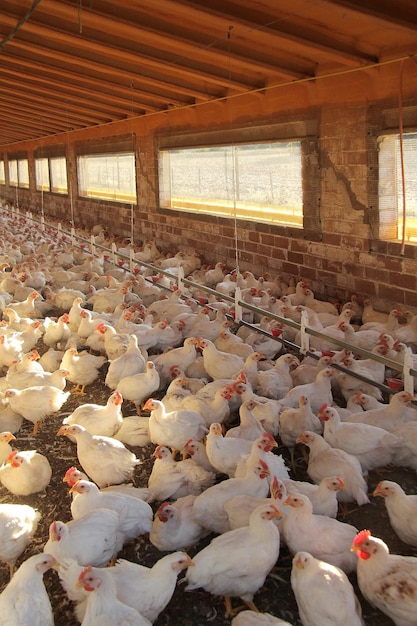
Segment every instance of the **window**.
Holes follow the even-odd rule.
[[[39,158],[35,160],[35,167],[36,189],[39,191],[45,191],[49,192],[50,190],[49,162],[47,158]]]
[[[0,184],[4,184],[3,185],[6,183],[5,172],[5,165],[3,160],[0,160]]]
[[[57,193],[66,194],[68,193],[66,158],[64,157],[49,158],[50,191]]]
[[[68,194],[67,169],[66,156],[51,156],[45,157],[35,155],[36,190],[50,192],[61,194]]]
[[[115,153],[113,154],[105,154],[83,155],[77,157],[79,194],[83,197],[94,198],[131,204],[137,202],[135,157],[134,153]]]
[[[159,172],[160,206],[165,208],[252,220],[303,228],[302,142],[298,140],[280,141],[196,148],[174,149],[167,149],[159,151]]]
[[[9,177],[9,184],[12,186],[24,188],[29,188],[29,168],[27,159],[15,159],[11,158],[8,163]]]
[[[403,192],[400,147],[400,136],[396,134],[388,134],[379,136],[378,143],[378,170],[379,174],[378,185],[379,207],[379,237],[384,240],[391,240],[402,241],[403,225]],[[417,132],[403,133],[403,148],[406,210],[405,239],[406,243],[417,243]]]
[[[17,187],[18,185],[18,171],[17,160],[13,159],[8,161],[9,178],[9,182],[10,186],[13,186]]]
[[[29,188],[29,167],[27,159],[20,159],[17,161],[18,175],[18,187]]]

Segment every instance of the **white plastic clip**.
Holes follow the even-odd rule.
[[[177,281],[178,291],[179,289],[182,293],[183,291],[183,284],[184,274],[184,270],[182,266],[179,266],[178,271]]]
[[[242,321],[242,308],[238,303],[241,299],[241,291],[240,287],[236,287],[235,292],[235,322],[239,323],[240,322]]]
[[[133,248],[130,248],[129,253],[129,264],[130,272],[133,272],[134,265],[135,263],[135,259],[134,255],[135,253]]]
[[[309,349],[309,336],[306,331],[306,327],[308,326],[308,314],[304,309],[301,314],[301,321],[300,330],[301,336],[300,349],[301,353],[305,355]]]
[[[112,257],[112,261],[114,265],[116,262],[116,252],[117,248],[115,243],[113,241],[111,245]]]
[[[91,235],[90,239],[91,247],[91,254],[94,255],[95,255],[95,239],[94,235]]]
[[[407,347],[405,351],[404,357],[403,376],[404,386],[404,390],[408,392],[414,396],[414,378],[411,374],[410,370],[413,368],[413,356],[411,348]]]

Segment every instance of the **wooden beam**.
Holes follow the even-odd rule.
[[[79,80],[91,80],[99,86],[114,90],[120,93],[127,93],[131,96],[131,88],[127,86],[132,83],[133,76],[132,72],[87,59],[81,60],[65,52],[14,39],[8,44],[7,49],[12,51],[17,49],[20,53],[27,54],[31,59],[36,58],[36,62],[52,70],[60,71],[62,68],[72,75],[76,75]],[[167,104],[177,97],[183,95],[187,98],[194,98],[198,101],[205,101],[210,99],[212,95],[170,83],[165,83],[155,79],[151,76],[145,78],[137,75],[134,82],[134,91],[135,97],[140,97],[142,108],[153,112],[158,109],[154,106],[147,104],[156,100],[166,101]],[[146,85],[159,89],[161,93],[157,91],[153,92],[144,90],[141,85],[146,79]],[[66,69],[77,66],[77,72]],[[14,58],[22,59],[21,54]],[[125,80],[125,84],[121,84],[120,80]]]
[[[25,35],[34,36],[36,40],[43,40],[45,47],[47,41],[49,50],[52,55],[55,48],[69,50],[71,54],[82,66],[86,61],[85,55],[92,54],[94,59],[101,58],[103,65],[108,64],[117,70],[117,62],[125,66],[129,64],[134,67],[139,68],[138,79],[143,78],[143,68],[146,67],[148,71],[161,71],[165,76],[170,75],[193,82],[200,80],[204,83],[230,88],[243,93],[255,85],[231,79],[226,75],[219,75],[196,68],[181,66],[162,59],[157,59],[141,53],[120,50],[115,46],[91,41],[85,38],[69,34],[61,30],[51,28],[29,21],[25,26]],[[2,22],[9,28],[14,26],[15,18],[2,13]],[[135,79],[136,74],[132,74],[130,79]]]
[[[415,32],[417,28],[417,15],[416,6],[414,0],[405,7],[401,6],[401,1],[397,0],[394,2],[391,0],[377,0],[377,3],[370,0],[322,0],[332,5],[339,6],[362,15],[366,15],[384,23],[387,26],[396,25],[411,31]],[[383,24],[378,26],[383,29]]]

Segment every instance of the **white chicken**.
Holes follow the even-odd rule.
[[[323,426],[319,419],[312,410],[309,397],[304,395],[299,395],[299,408],[283,407],[279,415],[279,432],[282,443],[290,450],[291,466],[295,469],[295,460],[294,455],[297,438],[301,433],[306,430],[314,432],[321,435],[323,431]]]
[[[210,533],[201,523],[197,522],[193,513],[193,506],[196,496],[194,495],[189,495],[178,499],[174,502],[163,502],[157,509],[149,536],[150,542],[161,551],[185,550],[194,545],[202,538]]]
[[[417,546],[417,495],[412,494],[408,495],[400,485],[394,481],[384,480],[378,483],[373,493],[374,496],[380,496],[384,499],[390,522],[392,527],[401,540],[410,545]]]
[[[66,523],[59,520],[53,521],[49,527],[49,537],[43,548],[44,552],[53,556],[58,563],[64,563],[68,560],[75,560],[80,566],[89,564],[100,567],[104,567],[117,556],[123,545],[124,537],[119,528],[119,517],[117,512],[108,508],[102,508],[98,510],[90,511],[78,519],[74,519]]]
[[[138,414],[140,414],[140,405],[146,401],[149,397],[159,389],[160,383],[160,378],[155,364],[151,361],[147,361],[144,373],[139,373],[122,378],[118,383],[116,389],[122,395],[125,400],[130,400],[135,404]]]
[[[152,567],[148,567],[122,559],[118,560],[115,566],[107,569],[115,584],[117,598],[122,602],[134,608],[151,623],[155,622],[159,615],[170,601],[175,589],[179,573],[192,564],[190,557],[183,552],[176,551],[159,559]],[[85,608],[82,603],[77,606],[77,616],[81,616]]]
[[[316,558],[306,551],[299,551],[293,556],[291,575],[291,584],[296,600],[300,616],[303,626],[344,626],[348,624],[352,626],[364,626],[360,604],[352,586],[344,571],[327,562]]]
[[[186,459],[178,462],[173,459],[171,450],[164,446],[158,445],[154,452],[155,460],[148,481],[148,487],[150,491],[149,502],[166,500],[170,498],[175,499],[189,495],[198,495],[207,488],[213,485],[216,475],[212,472],[206,470],[200,466],[192,459]]]
[[[417,609],[417,557],[390,554],[388,546],[379,538],[372,536],[369,530],[363,530],[358,533],[353,542],[352,548],[357,554],[357,578],[359,587],[362,594],[371,605],[376,607],[391,618],[396,626],[414,626]]]
[[[217,423],[213,423],[210,427],[206,440],[206,451],[209,462],[215,468],[217,472],[233,476],[235,472],[237,464],[243,455],[249,455],[252,448],[252,441],[243,438],[231,437],[223,437],[221,424]]]
[[[373,409],[352,414],[343,421],[354,423],[363,423],[382,428],[390,431],[395,427],[407,420],[406,413],[407,407],[413,398],[412,394],[406,391],[401,391],[390,396],[389,404]]]
[[[93,481],[100,487],[131,481],[135,466],[140,464],[141,462],[134,454],[119,441],[113,438],[96,435],[92,435],[83,427],[76,424],[61,426],[57,434],[69,436],[75,438],[77,446],[77,456],[82,467],[89,477]]]
[[[16,561],[30,543],[35,535],[41,516],[40,512],[26,504],[0,503],[0,560],[9,566],[10,579],[14,575]]]
[[[206,372],[213,380],[231,378],[238,375],[239,372],[244,368],[245,360],[240,356],[217,350],[213,342],[208,339],[201,338],[198,343],[198,347],[202,350],[204,367]]]
[[[132,334],[129,338],[129,343],[124,354],[109,362],[109,365],[105,380],[105,384],[112,389],[116,389],[119,382],[126,377],[145,372],[147,359],[144,358],[143,352],[138,346],[136,334]]]
[[[36,435],[43,422],[46,418],[59,410],[69,397],[70,393],[62,391],[56,387],[48,385],[41,385],[22,389],[16,389],[10,388],[6,391],[5,395],[12,409],[23,416],[27,420],[33,423],[32,435]]]
[[[317,515],[325,515],[332,518],[336,518],[338,511],[338,504],[337,493],[340,489],[344,489],[345,485],[343,479],[338,476],[329,476],[324,478],[317,484],[289,479],[282,479],[288,493],[302,494],[308,497],[313,507],[313,513]]]
[[[355,527],[324,515],[315,515],[309,498],[303,494],[295,493],[289,493],[283,505],[290,507],[283,518],[281,527],[285,543],[290,551],[294,554],[300,551],[309,551],[313,556],[342,569],[346,574],[356,570],[356,560],[350,549],[353,540],[358,531]]]
[[[149,504],[142,499],[131,496],[126,492],[119,492],[112,490],[100,490],[95,483],[85,480],[80,480],[71,488],[70,492],[78,494],[72,499],[71,506],[71,512],[74,520],[80,520],[88,513],[92,511],[96,511],[103,508],[108,508],[114,511],[118,514],[118,528],[123,537],[123,542],[126,543],[136,538],[141,535],[150,531],[153,517],[153,513]]]
[[[254,388],[255,392],[265,397],[280,400],[294,387],[291,375],[291,370],[296,368],[299,364],[299,360],[293,355],[288,353],[279,356],[274,365],[271,369],[264,371],[258,371]]]
[[[149,397],[143,408],[151,412],[149,420],[149,430],[152,443],[168,446],[176,450],[181,450],[189,439],[202,440],[207,432],[207,430],[204,419],[199,413],[185,409],[179,409],[175,411],[166,412],[164,406],[161,401]]]
[[[186,591],[203,588],[211,594],[225,597],[226,611],[226,617],[233,616],[231,597],[239,597],[252,609],[256,609],[253,600],[254,595],[263,585],[268,574],[278,559],[280,550],[280,538],[278,529],[273,522],[274,518],[281,515],[274,505],[264,505],[257,508],[251,515],[248,526],[229,531],[216,538],[193,558],[194,567],[188,568],[186,576],[187,584]]]
[[[85,614],[82,622],[82,626],[122,626],[150,626],[151,622],[141,615],[133,608],[118,600],[116,593],[116,586],[112,577],[106,569],[94,569],[91,567],[86,567],[80,574],[78,580],[78,584],[84,588],[89,594],[86,604]]]
[[[112,437],[116,434],[122,425],[123,417],[121,407],[123,400],[122,396],[118,391],[114,391],[109,397],[105,405],[100,405],[92,403],[86,403],[79,406],[67,417],[63,420],[63,424],[78,424],[84,427],[91,435],[100,435]]]
[[[212,398],[206,398],[202,396],[190,394],[183,398],[181,405],[181,408],[199,413],[203,418],[206,426],[209,428],[211,424],[216,422],[221,424],[230,416],[230,408],[229,401],[234,394],[234,390],[228,384],[223,387],[218,389]]]
[[[68,348],[64,353],[60,367],[69,371],[68,380],[77,385],[70,392],[84,396],[86,386],[92,383],[98,378],[100,369],[107,360],[103,355],[97,356],[84,351],[80,352],[75,348]]]
[[[8,456],[6,461],[0,468],[0,481],[6,489],[15,495],[29,495],[43,491],[49,485],[52,475],[52,468],[46,456],[34,450],[19,451],[15,450]]]
[[[327,443],[323,437],[311,431],[305,431],[297,437],[297,443],[303,443],[309,447],[309,457],[307,470],[307,474],[315,483],[319,483],[324,478],[331,475],[341,476],[345,484],[345,489],[338,492],[338,497],[339,501],[346,502],[355,501],[360,505],[368,503],[369,499],[367,493],[367,484],[363,476],[361,466],[357,458],[337,448],[333,448]]]
[[[230,530],[227,513],[224,509],[224,503],[228,500],[235,496],[244,494],[249,495],[255,495],[261,497],[266,497],[269,491],[268,481],[266,479],[270,474],[267,464],[260,459],[257,463],[250,466],[242,478],[231,478],[223,481],[212,486],[196,497],[193,506],[193,513],[196,520],[207,529],[220,534]]]
[[[23,562],[0,596],[0,626],[54,626],[54,619],[50,600],[43,581],[43,574],[57,564],[53,556],[41,553],[33,555]]]
[[[308,383],[294,387],[280,400],[283,407],[290,407],[295,408],[299,405],[299,401],[301,394],[310,400],[311,410],[315,413],[325,401],[328,405],[333,405],[332,383],[332,379],[335,374],[335,370],[331,367],[327,367],[318,372],[313,383]]]
[[[332,447],[341,449],[357,458],[361,465],[364,474],[371,470],[388,465],[392,460],[396,449],[402,441],[398,438],[384,429],[364,423],[342,422],[338,412],[335,408],[323,404],[318,413],[318,417],[324,421],[323,437]]]
[[[234,437],[246,439],[253,441],[265,433],[265,429],[262,422],[255,415],[254,410],[262,406],[261,402],[252,397],[241,404],[239,411],[239,418],[240,422],[238,426],[229,428],[226,433],[226,437]]]
[[[232,619],[231,626],[290,626],[292,625],[288,622],[272,615],[269,613],[261,613],[258,611],[246,610],[241,611]]]
[[[4,464],[9,456],[13,451],[12,447],[9,442],[16,439],[14,435],[9,431],[0,432],[0,466]]]

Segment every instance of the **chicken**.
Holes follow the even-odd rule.
[[[364,474],[373,469],[388,465],[392,460],[396,449],[400,443],[400,439],[382,428],[364,423],[342,422],[338,412],[335,408],[323,404],[318,413],[318,417],[324,421],[323,437],[332,447],[341,449],[357,458],[361,465]]]
[[[321,435],[324,430],[319,418],[312,411],[309,397],[304,395],[299,395],[299,408],[283,407],[279,415],[279,432],[282,443],[290,450],[291,464],[294,470],[295,465],[294,452],[297,438],[303,431],[308,430]]]
[[[7,377],[10,388],[21,390],[29,387],[50,386],[55,387],[64,392],[66,385],[66,380],[69,373],[68,370],[62,369],[54,369],[56,370],[51,372],[47,371],[23,371],[12,374]]]
[[[237,355],[244,359],[254,352],[254,348],[232,332],[231,332],[229,328],[224,328],[218,335],[214,342],[215,347],[219,350],[225,352],[229,352]]]
[[[202,350],[204,367],[206,372],[213,380],[229,378],[236,376],[244,367],[245,360],[237,355],[217,350],[213,342],[208,339],[201,338],[198,343],[198,347]]]
[[[252,442],[243,438],[229,437],[223,437],[222,432],[222,426],[218,423],[213,423],[210,427],[206,440],[206,450],[208,459],[211,465],[215,468],[217,472],[233,476],[235,472],[238,462],[243,455],[249,455],[252,448]]]
[[[98,377],[100,369],[107,360],[103,355],[97,356],[84,351],[80,352],[75,348],[69,348],[64,353],[60,367],[69,371],[68,379],[77,386],[71,390],[74,394],[84,395],[86,386],[94,382]]]
[[[338,511],[338,505],[337,492],[345,487],[344,481],[338,476],[329,476],[324,478],[317,484],[289,479],[283,479],[284,485],[288,493],[301,494],[306,495],[309,499],[313,507],[313,513],[317,515],[325,515],[332,518],[336,518]]]
[[[299,365],[299,361],[293,354],[282,354],[275,362],[274,366],[270,369],[265,371],[261,371],[257,373],[256,381],[254,387],[255,392],[265,397],[280,400],[293,388],[293,382],[290,371]]]
[[[137,447],[135,446],[143,447],[151,443],[149,431],[149,418],[135,414],[136,415],[129,415],[124,417],[121,425],[118,431],[114,434],[114,438],[129,446]]]
[[[273,437],[265,431],[262,436],[252,442],[250,453],[247,455],[242,455],[237,464],[234,474],[235,477],[243,477],[249,467],[259,459],[261,459],[268,465],[270,472],[269,482],[275,477],[282,479],[289,477],[289,473],[284,461],[283,457],[272,452],[273,448],[279,447]]]
[[[44,552],[53,556],[58,563],[65,563],[68,559],[74,560],[80,565],[89,564],[100,567],[104,567],[117,556],[123,545],[123,535],[119,528],[119,517],[117,512],[108,508],[102,508],[98,510],[90,511],[78,519],[65,523],[59,520],[53,521],[49,527],[49,537],[43,548]]]
[[[401,439],[401,443],[395,452],[392,460],[392,464],[399,467],[407,467],[417,470],[417,422],[413,421],[401,423],[390,430],[390,432]]]
[[[297,443],[303,443],[309,447],[309,457],[307,470],[307,474],[315,483],[319,483],[324,478],[331,475],[335,475],[341,477],[345,485],[345,489],[338,492],[338,497],[339,501],[346,502],[355,501],[360,505],[368,503],[369,499],[367,493],[367,484],[363,476],[361,466],[358,460],[353,456],[340,449],[333,448],[327,443],[323,437],[311,431],[305,431],[297,437]]]
[[[105,570],[110,573],[116,588],[116,594],[118,599],[125,604],[134,608],[151,623],[155,622],[161,612],[170,601],[175,589],[179,573],[192,564],[190,557],[183,552],[176,551],[159,559],[152,567],[148,567],[122,559],[118,560],[115,566]],[[78,605],[77,610],[77,616],[81,615],[85,607]]]
[[[84,427],[91,435],[101,435],[111,437],[115,435],[122,425],[123,417],[121,409],[123,398],[119,392],[115,391],[109,397],[105,405],[101,405],[90,403],[83,404],[79,406],[67,417],[63,420],[63,424],[78,424]]]
[[[224,509],[224,503],[228,500],[235,496],[243,494],[264,497],[268,494],[269,488],[266,478],[271,474],[268,467],[264,461],[260,460],[247,468],[245,475],[241,478],[231,478],[223,481],[212,486],[196,497],[193,506],[193,514],[196,520],[207,529],[217,533],[222,533],[229,530],[229,525],[227,513]]]
[[[45,385],[30,387],[23,389],[16,389],[10,388],[6,391],[5,395],[12,409],[34,424],[32,435],[36,435],[45,418],[59,410],[69,397],[70,393],[62,391],[56,387]]]
[[[188,454],[192,458],[202,467],[208,471],[215,473],[217,471],[210,462],[207,455],[206,448],[204,442],[190,439],[185,443],[183,450],[183,458],[186,458]]]
[[[54,618],[49,597],[43,582],[43,574],[57,563],[51,555],[41,553],[33,555],[23,562],[6,587],[0,595],[0,626],[54,626]]]
[[[346,626],[364,626],[360,603],[348,578],[343,570],[325,561],[316,558],[306,551],[299,551],[293,556],[291,575],[291,586],[295,596],[301,621],[304,626]]]
[[[145,372],[147,359],[146,360],[141,350],[138,346],[136,334],[132,334],[129,338],[129,344],[123,354],[115,359],[110,361],[105,380],[105,384],[112,389],[116,389],[119,382],[126,377]]]
[[[324,402],[332,406],[333,400],[331,381],[336,371],[330,367],[327,367],[318,372],[316,378],[313,383],[308,383],[294,387],[281,399],[281,405],[284,407],[290,407],[295,408],[299,405],[299,401],[301,394],[310,400],[311,410],[316,413]]]
[[[380,496],[384,499],[390,522],[392,527],[401,540],[410,545],[417,546],[417,495],[408,495],[398,483],[387,480],[383,480],[378,483],[373,493],[374,496]]]
[[[283,620],[268,613],[261,613],[257,611],[247,610],[240,611],[232,620],[231,626],[292,626],[289,622]]]
[[[265,433],[265,429],[262,422],[255,416],[254,410],[258,407],[262,407],[262,403],[251,397],[250,399],[243,402],[239,410],[239,414],[240,422],[238,426],[229,429],[226,433],[226,437],[234,437],[246,439],[253,441]]]
[[[27,295],[26,299],[20,302],[13,302],[9,303],[8,308],[14,310],[20,317],[24,317],[35,318],[36,316],[35,304],[35,300],[41,296],[37,291],[33,290]]]
[[[195,337],[187,337],[184,341],[182,346],[174,348],[153,357],[152,358],[160,377],[160,384],[161,388],[165,388],[172,379],[171,368],[175,366],[184,371],[196,360],[197,354],[196,348],[198,341]]]
[[[264,505],[257,508],[251,515],[248,526],[230,531],[216,538],[193,558],[194,567],[189,568],[186,573],[187,591],[202,587],[211,594],[225,596],[226,610],[226,617],[233,616],[231,597],[239,597],[252,609],[256,609],[253,600],[254,595],[263,585],[268,574],[278,559],[280,548],[280,539],[279,532],[272,520],[281,514],[273,505]]]
[[[176,450],[181,450],[189,439],[202,440],[207,432],[207,429],[203,418],[199,413],[185,409],[180,409],[176,411],[166,412],[164,406],[160,400],[149,398],[143,408],[151,411],[149,422],[149,430],[152,443],[168,446]]]
[[[207,488],[213,485],[216,475],[212,472],[206,470],[200,466],[192,459],[188,459],[177,462],[173,459],[171,451],[165,446],[157,446],[154,453],[155,459],[148,481],[148,485],[150,492],[149,502],[162,501],[170,498],[175,499],[189,495],[198,495]]]
[[[216,422],[221,424],[230,416],[230,408],[229,401],[233,395],[234,391],[229,385],[225,385],[223,388],[219,388],[215,393],[213,398],[206,398],[202,396],[194,395],[189,395],[184,398],[181,404],[181,408],[199,413],[203,418],[208,429],[211,424]]]
[[[82,622],[82,626],[121,626],[150,626],[151,622],[139,614],[135,609],[120,601],[116,595],[116,585],[110,573],[105,569],[92,569],[92,567],[86,567],[80,574],[78,580],[78,585],[82,586],[89,594],[86,604],[85,614]]]
[[[324,515],[314,515],[311,502],[307,496],[297,493],[290,493],[283,504],[290,507],[283,518],[281,526],[285,544],[293,555],[300,551],[308,551],[315,557],[342,569],[346,574],[356,570],[356,561],[350,550],[353,539],[358,531],[355,527]]]
[[[4,464],[9,456],[13,450],[9,442],[16,439],[14,435],[9,431],[0,432],[0,466]]]
[[[134,487],[132,483],[124,483],[126,484],[112,485],[100,489],[103,491],[112,491],[124,494],[147,501],[149,497],[149,488]],[[67,483],[70,488],[74,486],[79,480],[88,480],[88,476],[83,472],[79,470],[74,466],[71,466],[66,472],[63,479],[63,482]],[[77,496],[77,492],[73,492],[73,497]]]
[[[343,420],[352,423],[363,423],[382,428],[387,430],[391,430],[396,426],[406,421],[406,411],[407,405],[413,400],[413,396],[408,391],[401,391],[390,396],[389,404],[373,409],[352,414]]]
[[[49,317],[45,317],[44,324],[45,331],[42,338],[44,344],[55,349],[60,348],[64,348],[71,335],[71,330],[69,326],[69,317],[68,313],[63,313],[56,321]]]
[[[29,495],[43,491],[50,482],[52,474],[52,469],[46,456],[34,450],[20,451],[14,450],[8,457],[4,465],[0,469],[0,481],[6,489],[15,495]]]
[[[141,463],[139,459],[119,441],[113,438],[95,435],[91,435],[85,428],[77,424],[61,426],[57,434],[60,435],[72,436],[76,440],[77,448],[77,456],[82,467],[89,477],[93,481],[100,487],[127,482],[132,479],[135,466]]]
[[[138,414],[140,414],[140,405],[159,389],[160,379],[158,372],[155,365],[152,361],[147,361],[144,373],[139,373],[122,378],[117,385],[116,390],[122,395],[124,399],[132,401],[135,404]]]
[[[161,551],[184,550],[194,545],[202,538],[210,533],[201,523],[197,522],[193,513],[193,506],[196,496],[191,494],[178,499],[174,502],[163,502],[157,509],[149,536],[150,542]]]
[[[304,362],[304,361],[291,371],[291,377],[293,382],[293,386],[297,386],[301,384],[305,384],[309,383],[314,382],[318,372],[326,367],[331,366],[332,362],[332,357],[328,355],[323,355],[318,359],[313,364],[309,362]]]
[[[248,525],[251,513],[259,506],[266,504],[273,504],[280,511],[281,515],[285,515],[285,507],[279,507],[287,496],[285,485],[281,480],[274,476],[270,488],[271,492],[270,497],[265,497],[253,496],[244,494],[235,496],[224,503],[224,508],[228,518],[230,529],[240,528]],[[282,523],[282,517],[274,520],[279,530]]]
[[[41,516],[39,512],[31,506],[24,504],[0,503],[0,560],[9,566],[10,578],[14,575],[15,565],[17,560],[31,542],[36,532]]]
[[[372,536],[369,530],[363,530],[358,533],[353,542],[351,549],[357,553],[357,581],[362,594],[368,602],[391,618],[396,626],[414,626],[416,621],[417,603],[417,557],[390,554],[388,546],[379,538]]]

